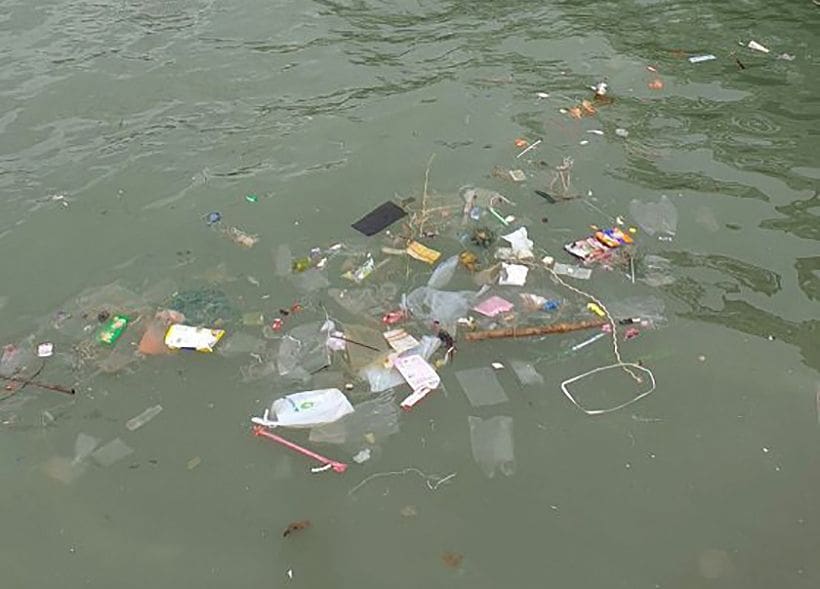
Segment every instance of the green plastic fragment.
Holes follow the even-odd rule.
[[[294,260],[292,264],[292,271],[300,273],[306,271],[311,268],[312,264],[310,258],[305,257]]]
[[[103,344],[112,345],[118,340],[126,328],[129,321],[128,317],[121,315],[114,315],[103,324],[98,332],[97,337],[98,341]]]

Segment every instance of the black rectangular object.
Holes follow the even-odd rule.
[[[556,203],[555,199],[552,196],[545,192],[540,190],[535,190],[534,192],[539,196],[543,198],[548,202],[552,204]]]
[[[375,235],[394,223],[407,215],[407,211],[390,201],[384,203],[363,217],[352,225],[353,228],[367,236]]]

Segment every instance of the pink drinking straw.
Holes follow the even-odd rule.
[[[258,437],[265,437],[306,456],[318,461],[326,465],[330,465],[333,471],[339,473],[344,473],[349,465],[344,463],[335,461],[314,452],[297,444],[275,434],[271,432],[262,426],[257,425],[252,430],[254,435]]]

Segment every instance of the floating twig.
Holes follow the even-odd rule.
[[[0,375],[0,379],[9,382],[18,383],[22,385],[15,393],[24,387],[30,384],[44,389],[71,395],[75,395],[75,389],[52,384],[44,383],[30,379],[24,379],[2,375]]]

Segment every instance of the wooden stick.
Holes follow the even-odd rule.
[[[72,387],[71,389],[57,385],[43,383],[27,379],[11,377],[3,375],[0,375],[0,379],[5,380],[3,381],[18,383],[24,385],[33,385],[44,389],[62,393],[71,395],[75,395],[75,391]]]
[[[331,338],[339,340],[356,345],[378,352],[385,351],[370,345],[347,338],[345,336],[335,335],[330,335]]]
[[[423,229],[426,218],[427,212],[428,187],[430,170],[435,154],[434,152],[429,159],[425,173],[425,178],[422,197],[421,215],[421,219],[419,227],[419,234],[423,236]]]
[[[575,323],[560,323],[538,326],[517,328],[515,327],[481,331],[470,332],[465,335],[466,341],[479,341],[489,339],[496,339],[513,338],[565,333],[602,327],[607,321],[593,320],[591,321],[583,321]]]

